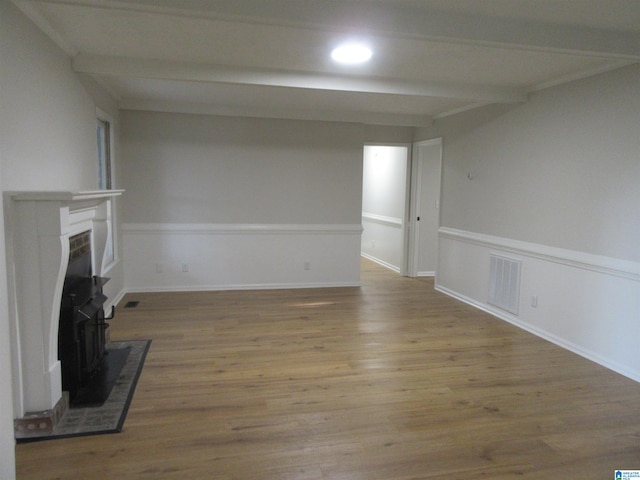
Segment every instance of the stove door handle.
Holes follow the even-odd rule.
[[[104,318],[105,322],[107,320],[112,320],[115,316],[115,306],[112,305],[110,314],[109,316]]]

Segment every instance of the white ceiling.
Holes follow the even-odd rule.
[[[127,0],[13,0],[33,20],[72,57],[74,70],[93,76],[118,99],[121,108],[283,118],[335,120],[398,125],[429,125],[433,118],[491,103],[524,102],[530,92],[640,61],[640,0]],[[338,66],[329,59],[330,50],[344,39],[360,38],[373,46],[374,56],[366,66]]]

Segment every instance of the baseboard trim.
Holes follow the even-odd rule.
[[[400,274],[400,268],[394,265],[390,264],[371,255],[364,252],[361,252],[361,256],[371,261],[380,265],[397,273]]]
[[[640,383],[640,371],[631,370],[617,363],[611,361],[595,353],[554,335],[544,330],[540,329],[520,320],[516,317],[486,304],[480,302],[440,285],[436,281],[435,289],[440,292],[483,311],[556,345],[628,378]]]
[[[126,289],[125,294],[136,293],[171,292],[227,291],[242,290],[266,290],[299,289],[330,288],[348,287],[360,288],[361,282],[328,282],[326,283],[320,282],[318,283],[293,283],[271,284],[239,284],[217,285],[201,285],[185,286],[181,285],[165,286],[131,287]]]

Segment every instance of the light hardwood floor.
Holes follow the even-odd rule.
[[[137,309],[120,309],[111,327],[112,340],[152,338],[152,345],[122,433],[17,445],[18,479],[154,479],[278,480],[541,479],[614,479],[614,469],[640,469],[640,385],[433,290],[432,279],[406,279],[363,260],[362,288],[345,288],[228,292],[128,294],[123,301],[140,300]]]

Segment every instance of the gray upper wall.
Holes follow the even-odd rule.
[[[7,2],[2,5],[2,28],[0,34],[3,67],[0,71],[0,81],[2,88],[0,127],[0,140],[2,148],[2,190],[91,190],[97,188],[97,151],[95,125],[97,103],[84,86],[92,83],[87,79],[82,79],[72,71],[70,58],[12,4]],[[106,110],[110,106],[102,104]]]
[[[526,104],[512,106],[490,107],[438,120],[432,128],[419,132],[418,137],[427,138],[442,136],[444,145],[441,226],[631,261],[640,261],[640,122],[640,66],[636,65],[533,94]]]
[[[382,128],[371,129],[358,124],[325,122],[279,120],[125,111],[121,113],[122,129],[123,177],[126,194],[124,217],[125,223],[211,223],[234,224],[360,224],[361,218],[363,143],[372,138],[380,138],[411,141],[412,129]]]

